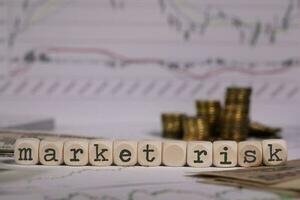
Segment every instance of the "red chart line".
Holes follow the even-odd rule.
[[[106,56],[112,59],[118,60],[127,65],[132,64],[151,64],[166,65],[166,63],[163,59],[155,58],[132,58],[115,52],[107,49],[97,48],[87,48],[65,47],[51,47],[49,48],[43,48],[45,53],[62,53],[66,54],[70,53],[85,54],[93,54],[102,56]],[[213,69],[203,73],[196,73],[192,72],[187,69],[182,69],[176,68],[172,69],[176,74],[183,75],[187,76],[193,79],[202,80],[208,79],[222,74],[229,73],[234,73],[234,72],[247,75],[254,76],[267,75],[271,75],[280,74],[289,71],[292,67],[282,67],[274,69],[262,70],[258,70],[248,69],[240,67],[221,67],[223,68]],[[12,77],[15,77],[21,74],[25,73],[29,71],[32,65],[27,64],[24,67],[10,71],[9,75]]]

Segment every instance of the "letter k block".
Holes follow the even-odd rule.
[[[279,139],[269,139],[267,140],[263,140],[262,144],[263,148],[263,161],[265,165],[269,165],[272,166],[276,165],[280,165],[284,164],[287,160],[287,145],[285,140]]]
[[[112,164],[113,160],[113,141],[107,140],[96,139],[94,140],[90,140],[89,143],[89,162],[91,165],[98,166],[109,166]]]

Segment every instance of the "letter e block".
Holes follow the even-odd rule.
[[[146,140],[142,141],[139,141],[138,144],[138,163],[143,166],[157,166],[161,165],[161,163],[162,155],[161,157],[162,151],[162,143],[161,141],[157,141]]]
[[[172,166],[177,167],[184,166],[186,163],[186,150],[187,146],[186,142],[182,141],[165,141],[164,143],[163,141],[163,146],[162,163],[167,166]]]
[[[35,138],[19,138],[21,139],[17,139],[15,143],[14,153],[15,161],[17,164],[26,165],[33,165],[38,164],[39,160],[39,155],[38,157],[39,151],[39,146],[40,140]]]
[[[219,167],[235,167],[237,164],[237,142],[233,141],[226,140],[222,140],[220,141],[215,141],[213,144],[213,162],[214,166]]]
[[[80,139],[71,139],[64,142],[64,161],[66,165],[75,166],[83,166],[88,164],[88,158],[89,160],[88,153],[88,140]]]
[[[60,139],[53,140],[47,139],[49,140],[43,140],[40,142],[39,153],[39,159],[41,164],[46,165],[59,165],[63,163],[63,150],[64,142]]]
[[[114,144],[114,148],[113,159],[115,164],[119,166],[131,166],[136,165],[137,161],[137,141],[127,140],[115,140],[113,146]]]
[[[100,166],[109,166],[112,164],[113,160],[113,141],[107,140],[95,139],[89,141],[89,162],[91,165]]]
[[[210,167],[212,164],[212,153],[213,155],[212,147],[212,143],[208,141],[192,141],[187,143],[187,164],[192,167]]]
[[[263,151],[263,161],[265,165],[269,165],[272,166],[276,165],[280,165],[284,164],[287,160],[287,155],[288,153],[287,148],[287,144],[285,140],[279,139],[267,139],[269,140],[264,140],[262,141]]]
[[[244,167],[256,167],[261,165],[262,163],[262,146],[260,141],[244,141],[238,143],[238,162],[239,166]]]

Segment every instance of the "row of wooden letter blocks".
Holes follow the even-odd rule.
[[[258,141],[244,141],[238,143],[234,141],[225,140],[212,142],[204,141],[196,141],[188,142],[171,140],[167,141],[143,140],[139,141],[127,140],[115,140],[117,141],[95,139],[95,140],[70,139],[66,140],[41,140],[33,138],[21,138],[16,141],[14,154],[16,163],[26,165],[33,165],[37,164],[48,165],[59,165],[64,164],[72,166],[94,165],[97,166],[109,166],[114,164],[120,166],[132,166],[138,164],[142,166],[159,166],[161,165],[178,167],[187,165],[193,167],[208,167],[212,166],[221,167],[234,167],[238,165],[244,167],[253,167],[263,165],[280,165],[285,163],[287,159],[287,145],[285,140],[277,139],[273,139]]]

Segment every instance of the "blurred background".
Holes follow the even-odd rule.
[[[252,87],[251,106],[251,119],[276,126],[285,127],[295,127],[299,124],[300,82],[300,22],[300,0],[251,1],[241,0],[216,1],[187,0],[19,0],[0,0],[0,112],[3,119],[7,116],[16,116],[26,119],[55,119],[55,130],[65,132],[79,132],[88,136],[125,137],[150,137],[161,131],[160,116],[162,112],[178,111],[192,115],[196,113],[194,102],[198,99],[223,99],[225,91],[228,86]]]

